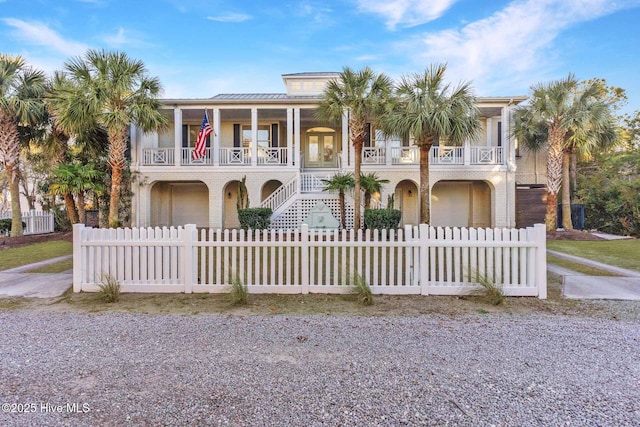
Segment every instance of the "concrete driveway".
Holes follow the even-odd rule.
[[[72,255],[69,255],[47,260],[33,264],[22,266],[0,272],[0,297],[5,296],[16,296],[40,298],[50,298],[62,295],[68,288],[72,286],[72,272],[54,273],[29,273],[27,272],[42,266],[66,260],[72,258]]]

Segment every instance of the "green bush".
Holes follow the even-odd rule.
[[[247,208],[238,210],[238,215],[239,219],[242,229],[265,229],[269,228],[270,224],[270,217],[272,214],[272,208]]]
[[[368,229],[375,229],[379,230],[386,229],[397,229],[401,219],[401,211],[396,209],[365,209],[364,216],[365,227]]]
[[[12,219],[10,218],[6,218],[4,219],[0,219],[0,234],[6,234],[10,232],[11,231],[12,223]],[[23,221],[22,223],[23,229],[26,228],[26,223]]]

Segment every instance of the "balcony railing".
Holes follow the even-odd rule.
[[[437,146],[431,148],[430,155],[430,164],[435,165],[464,165],[464,156],[463,147],[451,147]]]
[[[174,165],[175,162],[174,158],[175,152],[175,148],[144,148],[142,151],[142,165],[151,165],[155,166],[166,165]]]
[[[501,164],[504,162],[503,154],[504,152],[503,147],[482,147],[472,146],[471,149],[470,164],[475,165],[479,165],[488,164],[490,165]]]
[[[505,163],[505,151],[503,147],[472,146],[467,144],[455,147],[439,146],[432,147],[429,156],[430,165],[435,166],[476,165],[499,165]],[[362,165],[418,165],[420,156],[419,147],[415,146],[407,147],[363,147]],[[224,147],[219,149],[219,166],[252,166],[252,148],[240,147]],[[143,148],[141,165],[146,166],[175,166],[175,148]],[[286,166],[288,162],[289,151],[287,147],[258,147],[256,165],[261,166]],[[213,148],[207,148],[203,157],[193,160],[193,147],[181,148],[180,166],[214,165]]]
[[[392,148],[391,152],[392,158],[392,164],[396,165],[413,164],[419,164],[419,147],[415,146],[411,146],[409,147],[396,147]]]
[[[258,158],[257,165],[287,165],[287,154],[288,150],[287,147],[274,147],[268,148],[258,147]]]

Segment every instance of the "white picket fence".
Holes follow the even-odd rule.
[[[356,273],[368,283],[375,294],[459,295],[477,291],[479,281],[486,280],[501,285],[506,295],[546,297],[546,236],[544,224],[524,229],[436,228],[423,225],[396,230],[378,232],[374,230],[309,230],[305,224],[300,230],[269,230],[259,231],[229,230],[196,230],[195,225],[173,228],[93,229],[77,223],[74,227],[73,287],[75,292],[96,290],[107,274],[121,282],[123,292],[228,292],[233,280],[240,280],[253,293],[349,293]]]
[[[26,212],[22,212],[22,220],[26,225],[24,231],[24,235],[43,234],[54,232],[54,216],[52,212],[30,210]],[[4,219],[13,217],[11,211],[0,212],[0,219]]]

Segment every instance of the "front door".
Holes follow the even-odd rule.
[[[329,133],[308,133],[306,159],[305,166],[311,168],[334,168],[337,166],[335,148],[335,134]]]

